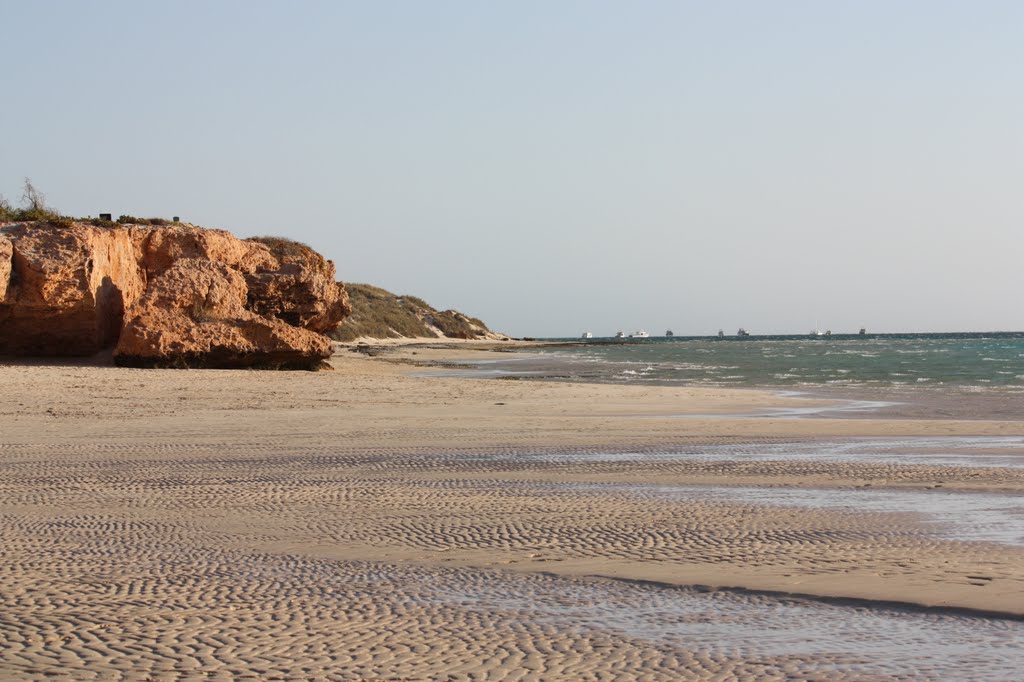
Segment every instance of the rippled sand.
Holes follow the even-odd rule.
[[[647,585],[545,576],[306,559],[301,557],[195,548],[182,558],[174,547],[149,544],[146,564],[117,568],[117,579],[110,577],[111,560],[60,554],[50,557],[78,568],[26,587],[33,593],[7,596],[0,631],[5,643],[3,662],[6,673],[73,679],[199,679],[620,679],[802,679],[835,680],[938,679],[983,680],[1012,679],[1022,650],[1020,623],[958,615],[723,592],[709,593]]]
[[[69,365],[0,365],[0,543],[0,678],[268,679],[680,679],[1013,679],[1024,658],[1024,622],[991,614],[1024,615],[1024,551],[1014,542],[989,542],[928,513],[920,495],[967,496],[967,501],[1012,499],[1024,493],[1024,467],[999,465],[1020,453],[1024,426],[1017,422],[677,419],[678,413],[742,412],[779,402],[774,396],[749,392],[539,384],[411,377],[403,366],[344,353],[334,374],[145,371]],[[881,605],[884,601],[956,608],[943,611]],[[863,435],[887,436],[889,444],[855,445]]]

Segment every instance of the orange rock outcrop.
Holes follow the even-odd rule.
[[[5,302],[10,281],[13,253],[13,244],[4,236],[0,233],[0,305]]]
[[[76,224],[64,229],[44,223],[24,223],[1,228],[0,233],[10,246],[10,257],[3,257],[7,249],[0,247],[0,257],[8,264],[0,267],[8,271],[6,294],[0,303],[0,354],[31,355],[89,355],[117,341],[123,311],[142,295],[145,280],[136,257],[134,245],[127,230],[102,231],[90,226]]]
[[[333,327],[351,311],[344,288],[334,281],[334,265],[306,247],[286,241],[293,247],[285,255],[260,242],[239,240],[227,232],[185,225],[97,227],[80,222],[64,227],[43,223],[23,223],[0,226],[0,355],[90,355],[115,345],[114,362],[130,366],[315,368],[331,355],[331,341],[319,333]]]
[[[248,308],[262,315],[283,320],[290,324],[325,334],[338,327],[339,323],[352,312],[348,296],[342,287],[340,300],[336,290],[333,264],[315,251],[303,245],[275,239],[256,239],[258,243],[268,246],[278,260],[279,266],[273,270],[261,268],[244,272],[249,293]]]
[[[152,281],[142,299],[133,307],[121,333],[115,353],[116,363],[123,366],[142,366],[300,369],[313,367],[329,357],[333,349],[330,339],[318,333],[289,324],[273,317],[265,317],[246,309],[247,289],[244,275],[225,264],[209,260],[186,258],[179,260]]]

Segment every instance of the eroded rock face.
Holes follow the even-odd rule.
[[[221,263],[198,259],[181,259],[152,281],[145,295],[133,309],[122,331],[115,353],[115,362],[122,366],[147,367],[192,367],[298,369],[316,369],[331,355],[333,347],[329,339],[317,333],[290,325],[277,319],[259,315],[246,309],[247,291],[244,275]]]
[[[13,253],[13,246],[9,239],[0,234],[0,305],[5,302],[10,281]]]
[[[207,229],[178,224],[155,228],[143,226],[130,226],[128,229],[139,252],[139,258],[148,276],[152,278],[169,269],[179,259],[188,258],[208,260],[224,264],[243,273],[254,272],[259,269],[272,270],[278,266],[278,262],[266,247],[254,242],[241,240],[224,230]]]
[[[70,227],[56,227],[43,222],[9,225],[0,230],[11,251],[5,296],[0,301],[0,354],[33,355],[90,355],[117,341],[125,309],[140,297],[144,289],[144,276],[135,257],[135,248],[127,232],[104,230],[86,225],[76,224]],[[7,247],[0,246],[0,260]]]
[[[282,245],[274,240],[268,240],[269,246],[257,241],[249,241],[269,249],[277,260],[277,268],[261,266],[245,275],[249,291],[248,305],[251,310],[265,316],[275,317],[293,325],[324,333],[334,329],[351,311],[348,295],[343,286],[335,281],[335,265],[312,249],[293,242]]]
[[[95,227],[80,223],[62,228],[44,223],[0,224],[0,354],[31,355],[90,355],[115,344],[115,363],[138,366],[251,367],[312,368],[331,355],[331,341],[317,333],[337,324],[350,311],[344,288],[334,282],[334,266],[313,251],[300,258],[276,255],[266,244],[238,239],[223,230],[207,230],[188,225]]]

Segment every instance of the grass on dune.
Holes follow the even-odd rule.
[[[436,337],[435,328],[441,331],[447,338],[475,338],[486,334],[487,328],[481,321],[466,317],[455,311],[438,311],[421,299],[414,296],[399,296],[381,288],[366,284],[345,284],[354,312],[330,335],[338,341],[350,341],[360,337],[381,338],[401,338]]]

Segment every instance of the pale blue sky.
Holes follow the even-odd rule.
[[[1015,1],[681,2],[61,2],[0,0],[5,95],[0,110],[0,193],[17,200],[22,177],[30,176],[63,212],[174,216],[241,235],[280,234],[308,242],[336,262],[342,281],[365,281],[470,313],[513,335],[611,334],[618,329],[701,334],[743,326],[756,333],[805,332],[817,322],[836,331],[1024,330],[1024,3]]]

